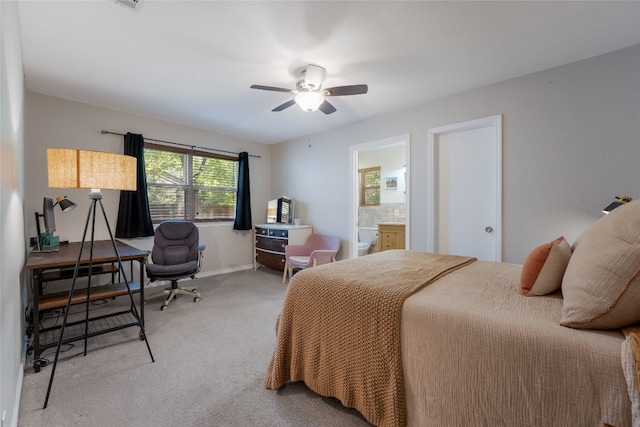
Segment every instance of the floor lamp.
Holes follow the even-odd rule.
[[[91,229],[89,252],[87,295],[85,318],[84,353],[86,357],[87,349],[89,314],[89,306],[91,291],[91,273],[93,265],[93,252],[95,231],[96,209],[99,203],[118,263],[120,273],[124,279],[131,302],[131,311],[140,326],[141,336],[145,341],[152,363],[154,360],[143,325],[137,310],[129,283],[103,206],[101,189],[127,190],[136,191],[136,157],[111,153],[85,150],[69,149],[47,149],[49,187],[56,188],[82,188],[91,189],[90,198],[91,202],[86,221],[77,261],[75,266],[72,282],[61,328],[54,361],[43,408],[47,407],[64,333],[67,323],[67,318],[81,262],[82,254],[90,221]]]

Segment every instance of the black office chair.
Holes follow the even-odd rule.
[[[205,245],[199,243],[199,232],[197,226],[191,222],[185,221],[164,221],[156,228],[154,236],[154,244],[151,254],[152,264],[147,264],[146,271],[150,281],[165,280],[171,282],[171,287],[166,289],[162,292],[148,297],[153,298],[159,296],[168,295],[161,307],[162,311],[166,310],[170,302],[180,294],[194,296],[194,302],[200,301],[200,294],[197,290],[197,285],[190,286],[189,290],[178,287],[178,280],[189,277],[195,280],[195,275],[200,271]]]

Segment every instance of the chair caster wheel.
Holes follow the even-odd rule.
[[[161,311],[165,311],[168,307],[168,305],[162,305],[160,309]]]
[[[200,297],[195,297],[194,300],[194,302],[199,302],[200,301]]]

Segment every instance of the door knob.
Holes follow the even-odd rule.
[[[493,232],[493,228],[491,226],[487,226],[486,228],[485,226],[485,231],[486,233],[490,233]]]

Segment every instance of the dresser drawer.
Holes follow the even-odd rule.
[[[256,248],[272,251],[284,253],[288,240],[286,239],[277,239],[256,235]]]
[[[285,263],[285,258],[284,254],[281,254],[269,252],[265,252],[260,250],[256,250],[256,261],[261,264],[273,269],[279,270],[283,270]]]
[[[289,232],[289,230],[285,229],[270,228],[260,227],[256,227],[255,230],[255,234],[258,235],[273,237],[282,238],[288,238]]]
[[[273,237],[288,238],[288,230],[284,229],[269,229],[269,236]]]
[[[261,235],[268,236],[269,234],[269,229],[267,228],[256,227],[255,230],[255,234],[257,235]]]

